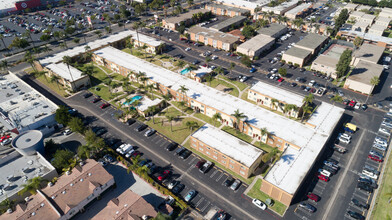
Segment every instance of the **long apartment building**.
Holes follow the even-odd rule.
[[[250,10],[234,7],[229,6],[221,4],[206,4],[204,8],[209,10],[214,14],[219,15],[232,17],[239,16],[246,16],[250,14]]]
[[[68,173],[58,178],[55,184],[50,184],[43,189],[37,190],[37,194],[30,196],[25,203],[16,205],[16,209],[11,213],[6,213],[0,216],[0,220],[7,220],[11,219],[20,220],[24,219],[39,220],[55,220],[59,219],[61,220],[70,219],[79,212],[84,210],[84,207],[94,200],[115,183],[113,176],[106,171],[98,162],[88,159],[85,163],[78,165]]]
[[[293,158],[289,155],[278,161],[285,170],[281,172],[280,168],[276,168],[276,174],[270,174],[274,168],[267,174],[268,180],[263,180],[262,188],[261,190],[275,199],[289,205],[297,190],[313,165],[340,119],[344,111],[344,109],[325,103],[320,104],[308,121],[304,124],[273,112],[262,107],[256,105],[200,83],[176,73],[111,47],[107,47],[97,51],[93,55],[93,60],[99,64],[111,69],[116,70],[123,75],[131,74],[131,80],[136,80],[133,73],[143,72],[149,80],[147,83],[155,85],[155,88],[163,94],[171,94],[175,100],[183,101],[196,111],[211,117],[217,113],[221,115],[223,124],[228,126],[237,127],[244,133],[257,140],[263,141],[269,145],[284,151],[284,156],[288,148],[293,155]],[[281,182],[293,177],[285,175],[288,174],[295,176],[296,183],[291,184],[290,188],[286,188]],[[231,115],[237,110],[247,116],[246,118],[237,123],[236,118]],[[261,135],[261,131],[264,127],[268,132],[268,135]],[[189,89],[184,93],[178,90],[183,86]],[[306,155],[306,159],[297,160],[297,158]],[[274,178],[280,171],[279,178]],[[285,161],[287,157],[293,160]],[[302,160],[308,161],[304,164]]]
[[[227,51],[232,49],[234,45],[234,44],[239,42],[240,38],[231,34],[223,32],[208,28],[196,26],[194,26],[190,28],[186,31],[190,34],[190,39],[193,41],[201,42],[207,45],[211,46],[215,48],[222,49]]]

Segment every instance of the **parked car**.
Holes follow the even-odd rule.
[[[332,174],[328,171],[323,169],[319,169],[318,172],[318,173],[327,177],[330,177],[331,175]]]
[[[180,181],[174,180],[173,180],[169,183],[168,188],[169,190],[173,189],[179,182]]]
[[[181,184],[178,184],[175,186],[174,187],[172,190],[173,194],[177,195],[179,193],[185,188],[185,185],[180,183]]]
[[[158,181],[162,181],[168,177],[171,173],[171,171],[169,170],[164,170],[164,172],[160,175],[158,177]]]
[[[329,180],[329,178],[321,174],[319,174],[318,177],[319,179],[325,182],[328,182]]]
[[[111,105],[108,103],[104,103],[99,107],[102,109],[104,109],[108,107],[109,106]]]
[[[350,202],[350,204],[358,207],[362,209],[367,209],[365,210],[369,209],[369,205],[368,204],[364,204],[360,203],[357,199],[352,199]]]
[[[7,138],[9,139],[4,139],[1,143],[2,146],[5,146],[11,143],[12,142],[12,138]]]
[[[140,124],[139,126],[135,128],[135,131],[139,132],[147,128],[148,126],[144,124]]]
[[[194,198],[196,194],[196,191],[194,190],[190,190],[186,195],[184,198],[185,201],[188,202]]]
[[[201,159],[196,163],[195,167],[199,169],[201,168],[206,161],[207,160]]]
[[[169,151],[171,151],[175,149],[178,145],[177,143],[173,142],[172,142],[166,146],[166,150]]]
[[[156,132],[156,130],[151,128],[152,129],[147,130],[144,135],[146,137],[148,137],[152,135]]]
[[[350,217],[354,219],[363,220],[365,219],[365,217],[358,213],[350,210],[348,210],[345,215]]]
[[[249,78],[247,76],[243,76],[240,80],[240,82],[244,82]]]
[[[212,165],[212,162],[208,161],[205,163],[204,164],[204,165],[199,168],[199,171],[203,173],[206,173]]]
[[[72,133],[71,129],[67,129],[63,131],[63,135],[67,136],[68,135]]]
[[[253,199],[252,202],[254,205],[263,210],[266,210],[267,206],[266,204],[261,201],[257,199]]]
[[[307,195],[307,196],[309,199],[315,201],[313,202],[318,202],[320,199],[321,198],[317,195],[313,193],[309,192]]]
[[[90,93],[87,93],[83,95],[84,98],[88,98],[92,96],[94,94]]]
[[[369,153],[368,158],[377,162],[382,162],[383,161],[382,157],[380,157],[376,155],[370,155]]]
[[[134,119],[129,119],[124,123],[127,125],[131,125],[135,123],[137,121]]]
[[[316,210],[316,208],[308,203],[304,202],[302,202],[299,204],[299,208],[300,207],[305,210],[311,213],[314,213]]]
[[[236,190],[237,190],[242,182],[238,179],[236,179],[233,183],[230,188],[235,191]]]
[[[250,71],[250,73],[253,73],[257,71],[257,69],[255,68],[251,68]]]
[[[102,99],[98,97],[96,98],[95,98],[91,101],[92,103],[96,103],[100,101]]]
[[[223,184],[224,186],[229,187],[231,186],[234,180],[232,177],[228,177]]]
[[[182,159],[185,159],[189,157],[192,152],[186,149],[180,154],[180,158]]]
[[[108,131],[107,130],[106,128],[102,128],[100,129],[96,132],[97,137],[98,136],[100,136]]]
[[[180,147],[182,148],[178,148],[175,152],[176,155],[180,155],[182,152],[186,150],[185,147]]]

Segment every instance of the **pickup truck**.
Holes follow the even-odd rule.
[[[206,173],[209,168],[211,167],[212,163],[213,162],[208,161],[204,163],[204,165],[199,168],[199,171],[203,173]]]

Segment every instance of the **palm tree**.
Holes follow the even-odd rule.
[[[276,104],[279,103],[279,100],[275,99],[271,99],[271,109],[274,109],[274,107],[276,111],[278,105]]]
[[[44,76],[47,82],[49,82],[46,75],[47,72],[45,71],[38,71],[34,72],[34,77],[37,77]]]
[[[38,176],[27,180],[27,184],[24,184],[22,185],[24,188],[18,192],[18,195],[22,196],[23,195],[27,192],[28,192],[33,195],[35,195],[43,182],[47,182],[49,181],[42,178],[43,177]]]
[[[136,78],[138,83],[140,83],[140,80],[139,82],[140,78],[141,78],[145,76],[145,73],[144,72],[140,72],[140,70],[138,74],[137,72],[135,75]]]
[[[170,115],[167,115],[165,116],[166,118],[170,123],[171,132],[173,132],[172,129],[172,121],[173,121],[175,117]]]
[[[312,103],[314,99],[314,96],[311,92],[310,94],[304,97],[303,102],[305,105],[308,105]]]
[[[50,78],[50,81],[51,83],[56,82],[57,85],[60,90],[59,86],[58,81],[60,78],[60,77],[56,76],[58,75],[52,74]]]
[[[212,58],[208,56],[205,58],[205,61],[207,65],[208,68],[209,66],[209,62],[212,61]]]
[[[380,83],[380,81],[379,77],[375,76],[371,78],[370,83],[372,86],[372,88],[369,93],[365,102],[367,104],[370,94],[372,93],[374,88]]]
[[[234,110],[236,111],[232,114],[230,115],[233,116],[235,119],[236,117],[235,128],[239,130],[239,127],[241,119],[246,118],[247,116],[243,114],[245,113],[240,112],[238,108],[237,110]]]
[[[186,86],[185,85],[181,85],[179,89],[177,90],[181,92],[183,96],[183,100],[185,100],[186,94],[186,92],[190,89],[186,88]]]
[[[157,106],[150,106],[147,110],[148,114],[152,116],[153,122],[153,124],[155,124],[154,117],[154,115],[157,110]]]
[[[267,136],[264,143],[266,143],[268,139],[269,133],[267,129],[268,128],[263,127],[265,128],[261,128],[260,130],[261,136],[261,138],[265,136],[266,134]]]
[[[139,36],[138,29],[140,26],[140,22],[135,22],[132,24],[132,28],[135,29],[137,35],[138,43],[137,45],[139,46],[140,44]]]
[[[214,71],[218,74],[223,74],[224,73],[224,69],[220,66],[218,66]]]
[[[35,72],[37,72],[37,70],[35,66],[35,63],[36,59],[33,54],[29,51],[26,51],[25,55],[24,56],[24,60],[25,58],[26,62],[30,64],[34,71]]]
[[[0,210],[4,210],[4,211],[9,209],[13,210],[15,205],[15,200],[10,200],[8,197],[0,203],[0,208],[1,206]]]
[[[74,85],[74,80],[72,74],[70,70],[70,65],[72,62],[72,58],[68,56],[64,56],[63,59],[63,61],[67,66],[69,73],[70,76],[72,81],[71,84],[73,83]]]
[[[31,42],[33,43],[33,47],[35,47],[35,45],[34,40],[33,40],[31,35],[30,30],[26,30],[22,35],[22,36],[30,38]]]
[[[200,126],[198,124],[196,121],[188,121],[187,120],[186,125],[190,130],[192,134],[193,129],[194,129]]]
[[[221,121],[222,119],[222,117],[220,113],[215,113],[212,117],[212,118],[214,121],[214,126],[216,126],[216,122],[217,120]]]
[[[77,150],[77,154],[79,157],[80,158],[85,159],[89,159],[91,155],[91,147],[87,145],[82,145],[80,146],[79,146]]]
[[[185,113],[185,109],[187,106],[185,102],[183,101],[181,101],[177,104],[179,104],[180,108],[183,112],[184,113]]]
[[[8,61],[6,60],[2,60],[0,64],[0,68],[1,66],[0,70],[1,69],[8,71],[9,65],[8,66]]]
[[[342,102],[343,100],[343,98],[341,96],[337,95],[333,97],[329,100],[333,102],[333,104],[334,106],[336,102]]]
[[[2,41],[4,49],[5,48],[8,52],[10,50],[6,45],[4,41],[4,35],[0,34],[0,40]]]
[[[104,13],[103,16],[105,20],[108,24],[108,26],[107,27],[109,31],[108,32],[112,31],[111,30],[111,17],[106,13]]]
[[[211,82],[212,82],[214,78],[212,74],[207,74],[205,78],[206,81],[209,82],[209,86],[211,86]]]
[[[235,68],[236,64],[232,62],[230,64],[229,71],[230,69],[230,74],[231,74],[233,69]]]
[[[302,122],[306,113],[311,113],[312,109],[312,107],[308,105],[306,105],[302,107],[302,115],[301,120]]]

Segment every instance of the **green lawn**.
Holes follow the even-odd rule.
[[[65,90],[63,86],[61,84],[54,82],[50,82],[50,78],[47,76],[46,75],[46,79],[45,76],[40,76],[35,78],[52,90],[63,97],[66,97],[68,94]]]
[[[383,178],[381,183],[379,186],[379,191],[375,201],[375,205],[370,219],[391,219],[392,215],[391,203],[388,203],[388,202],[392,196],[392,164],[392,157],[389,157],[388,163],[385,165],[385,169]]]
[[[269,198],[273,200],[274,201],[274,205],[272,207],[268,207],[268,208],[273,210],[281,215],[283,215],[285,211],[287,208],[285,205],[279,202],[274,200],[260,190],[261,185],[262,181],[261,179],[258,179],[250,191],[246,194],[252,198],[256,198],[264,202]]]
[[[168,108],[163,111],[159,113],[159,115],[166,116],[172,116],[174,117],[183,116],[184,114],[175,108],[174,107],[170,107]]]
[[[109,69],[104,66],[99,65],[99,67],[105,71],[106,71],[107,74],[109,74],[113,72],[113,71]]]
[[[215,126],[216,127],[220,127],[221,125],[221,123],[219,121],[215,120],[214,120],[206,115],[201,113],[196,113],[192,116],[194,116],[210,124]]]
[[[252,183],[255,177],[256,176],[251,176],[250,178],[246,179],[243,177],[235,173],[229,169],[223,166],[216,161],[211,158],[208,157],[190,147],[190,142],[189,140],[184,144],[184,148],[185,147],[202,158],[203,158],[206,160],[210,161],[214,163],[214,166],[216,166],[224,170],[231,175],[236,178],[241,180],[243,182],[249,185],[250,184]]]
[[[163,135],[167,137],[180,144],[188,137],[191,133],[190,129],[186,126],[186,122],[189,121],[194,121],[198,122],[198,125],[202,127],[203,123],[192,118],[187,117],[189,118],[180,118],[178,122],[173,121],[172,132],[171,129],[170,124],[166,124],[166,123],[162,126],[162,119],[165,123],[167,119],[156,118],[155,121],[155,125],[152,120],[149,120],[149,121],[145,123],[159,132]],[[194,128],[193,132],[196,130]]]
[[[108,76],[100,69],[96,66],[93,65],[93,74],[90,76],[91,82],[93,86],[96,85],[100,84],[101,82],[108,78]],[[77,67],[80,71],[85,71],[86,66],[91,65],[90,63],[87,63]]]
[[[220,80],[216,78],[215,78],[210,82],[206,82],[205,84],[211,87],[215,88],[220,84],[231,89],[230,93],[228,94],[234,95],[232,96],[238,97],[239,93],[238,89],[234,88],[236,87],[224,81]]]
[[[224,131],[231,134],[236,137],[244,141],[249,143],[249,144],[251,143],[253,139],[249,136],[245,134],[240,132],[233,128],[228,126],[225,126],[221,129]]]
[[[120,81],[124,80],[125,79],[127,78],[125,77],[120,74],[116,73],[112,73],[110,76],[114,79]]]
[[[107,86],[101,84],[101,85],[96,86],[91,88],[89,88],[89,92],[90,91],[95,94],[99,96],[106,101],[108,101],[114,98],[123,94],[124,93],[116,93],[110,94],[110,93]],[[98,91],[94,88],[100,88],[100,90]]]
[[[218,76],[221,77],[226,80],[236,85],[241,91],[248,87],[248,85],[244,83],[234,80],[231,80],[226,77],[222,76]]]
[[[271,152],[274,147],[272,147],[260,141],[256,142],[255,141],[255,146],[261,149],[266,152]]]
[[[182,109],[184,108],[185,109],[184,107],[180,106],[179,101],[172,101],[171,104],[172,104],[177,107],[177,108]],[[194,111],[190,108],[187,108],[185,112],[185,113],[190,114],[194,113],[192,112]]]

